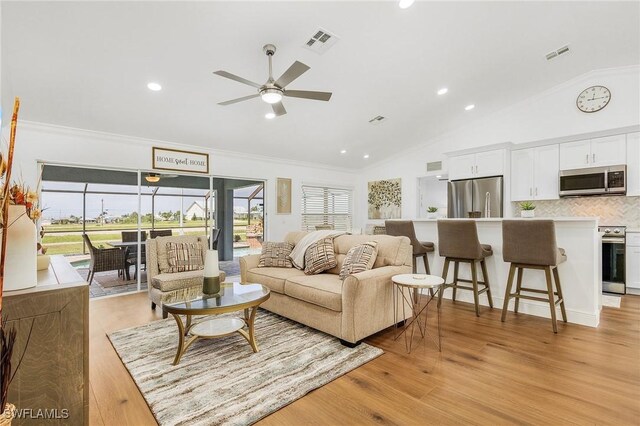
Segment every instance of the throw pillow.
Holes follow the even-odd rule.
[[[204,269],[204,263],[201,244],[195,243],[182,243],[168,242],[166,244],[167,258],[169,267],[167,272],[171,273],[199,270]]]
[[[294,244],[283,242],[265,242],[262,247],[262,251],[259,260],[258,267],[275,267],[292,268],[293,266],[290,258],[289,257],[294,246]]]
[[[337,260],[335,255],[333,237],[327,237],[319,240],[309,246],[305,253],[305,268],[304,270],[305,274],[310,275],[318,274],[324,271],[334,268],[337,264]]]
[[[377,256],[377,242],[371,241],[353,247],[348,251],[339,274],[340,279],[344,280],[348,275],[369,270],[373,267]]]

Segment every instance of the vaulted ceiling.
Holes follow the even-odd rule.
[[[357,168],[482,117],[590,70],[640,63],[640,5],[636,2],[420,2],[402,11],[395,1],[277,2],[2,2],[2,100],[5,110],[14,95],[22,97],[21,119],[220,149]],[[261,47],[268,42],[277,45],[273,72],[278,77],[295,59],[308,64],[312,69],[290,85],[290,89],[333,91],[330,102],[284,98],[288,114],[270,121],[263,117],[271,108],[259,99],[223,107],[216,103],[253,93],[255,89],[211,74],[220,68],[262,84],[267,78],[267,62]],[[322,55],[302,47],[320,26],[339,36],[341,40]],[[571,52],[549,62],[544,54],[570,43]],[[164,89],[155,93],[146,88],[149,81],[158,81]],[[379,114],[389,119],[373,126],[368,121]],[[446,96],[435,95],[440,87],[450,88]],[[474,111],[464,111],[466,104],[476,104]]]

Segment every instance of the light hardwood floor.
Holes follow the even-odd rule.
[[[471,304],[443,302],[443,352],[439,354],[432,344],[416,340],[412,354],[406,354],[403,340],[393,341],[393,330],[384,331],[367,339],[367,343],[384,349],[384,355],[300,399],[262,420],[261,425],[339,424],[504,424],[638,424],[640,417],[640,296],[624,296],[621,309],[603,308],[601,326],[597,329],[560,323],[558,335],[553,334],[549,320],[525,315],[508,314],[507,323],[500,323],[500,309],[482,309],[480,318],[476,318]],[[159,319],[160,315],[151,311],[146,293],[90,301],[90,370],[91,390],[90,425],[152,425],[156,423],[146,403],[106,337],[107,333]]]

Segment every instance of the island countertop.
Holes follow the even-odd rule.
[[[467,218],[451,219],[444,217],[440,218],[427,218],[413,219],[414,222],[435,222],[438,220],[467,220],[471,219],[480,222],[501,222],[504,220],[552,220],[556,222],[598,222],[600,217],[545,217],[523,218],[518,217],[510,218]]]
[[[558,267],[569,322],[594,327],[598,326],[600,316],[602,288],[602,252],[601,235],[598,231],[598,217],[570,217],[568,218],[552,218],[556,223],[556,238],[558,246],[566,250],[567,260]],[[486,259],[489,279],[493,295],[494,309],[501,309],[504,297],[510,264],[503,261],[502,240],[502,218],[476,218],[479,241],[483,244],[491,244],[494,254]],[[431,242],[435,243],[435,252],[428,255],[432,274],[442,276],[444,258],[439,256],[438,250],[439,246],[437,226],[437,219],[419,219],[414,221],[416,234],[419,241]],[[549,318],[550,312],[548,303],[521,299],[519,312]],[[542,289],[546,289],[544,272],[527,269],[524,273],[523,286]],[[473,303],[472,291],[457,291],[457,300]],[[470,272],[468,264],[461,264],[460,269],[460,277],[469,279]],[[488,306],[486,293],[479,297],[482,305]],[[452,290],[448,288],[444,294],[444,298],[451,298]],[[422,262],[418,262],[418,273],[424,273]],[[453,272],[452,264],[446,281],[450,282]],[[514,320],[510,313],[506,321]],[[513,310],[513,301],[511,301],[509,311]],[[524,219],[525,220],[538,220],[543,218]],[[472,308],[468,314],[474,315]]]

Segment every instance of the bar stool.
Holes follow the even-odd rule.
[[[501,320],[505,322],[509,300],[515,298],[514,312],[518,313],[519,299],[535,300],[549,303],[553,331],[557,334],[556,305],[560,305],[563,322],[567,322],[565,306],[557,267],[567,259],[564,249],[557,247],[554,222],[550,220],[504,220],[502,225],[503,231],[503,257],[505,262],[511,262],[505,295]],[[547,290],[542,290],[522,287],[523,272],[524,268],[542,270],[545,274]],[[546,298],[520,294],[523,292],[547,294]],[[518,273],[515,293],[511,293],[516,269]],[[552,273],[556,286],[556,292],[553,288]],[[555,296],[559,297],[555,301]]]
[[[445,260],[442,276],[445,281],[444,287],[441,291],[438,306],[441,306],[443,291],[448,287],[453,288],[453,301],[455,301],[457,289],[472,290],[474,295],[474,300],[476,316],[480,317],[479,308],[479,295],[486,292],[490,308],[494,308],[486,265],[485,258],[494,255],[491,246],[479,243],[476,224],[475,220],[457,220],[438,220],[439,253]],[[458,275],[460,263],[469,263],[471,271],[472,280],[460,279]],[[449,284],[446,283],[450,262],[454,262],[454,274],[453,283]],[[478,262],[481,266],[483,281],[479,281],[477,268]],[[458,282],[471,283],[472,287],[459,285]],[[479,285],[484,287],[479,291]]]
[[[413,222],[404,220],[387,220],[385,222],[386,234],[392,236],[404,236],[410,239],[413,250],[413,273],[417,274],[417,258],[422,257],[424,263],[426,274],[430,275],[430,269],[427,254],[435,251],[434,244],[433,242],[421,242],[417,239]]]

